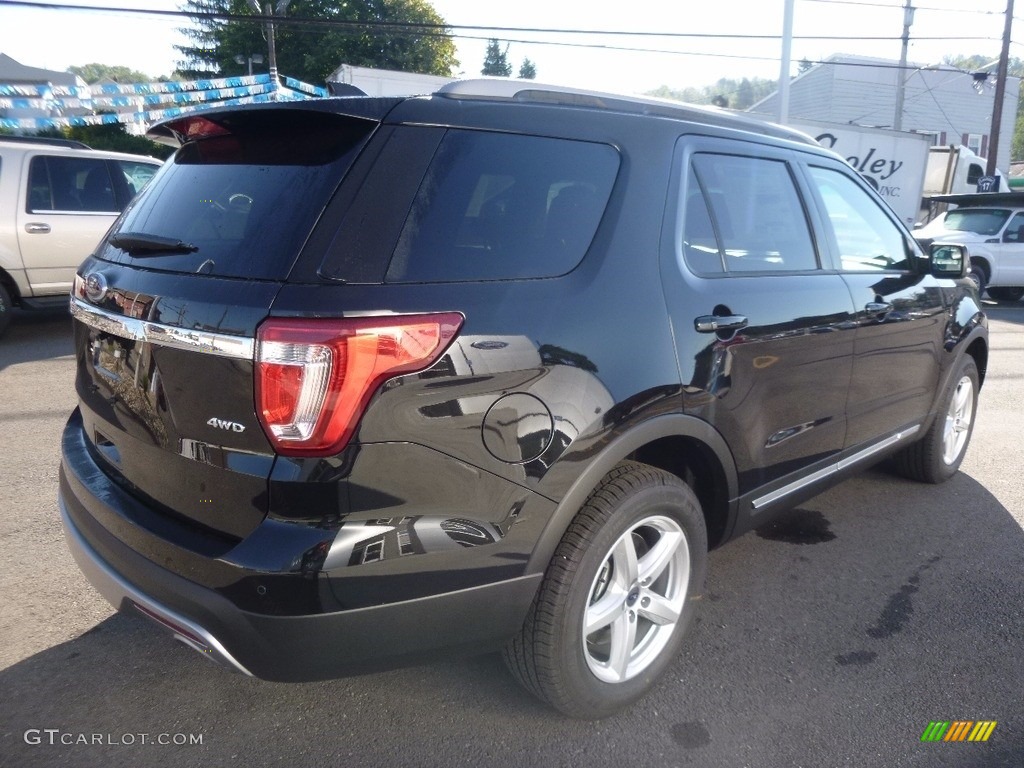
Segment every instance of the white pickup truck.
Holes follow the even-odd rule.
[[[0,136],[0,334],[10,321],[12,305],[31,309],[66,303],[77,266],[88,256],[117,216],[161,166],[155,158],[94,150],[79,142],[52,139]]]
[[[926,249],[933,242],[964,244],[968,249],[971,266],[968,276],[974,281],[980,294],[986,290],[990,298],[1000,301],[1017,302],[1024,296],[1024,191],[935,196],[929,199],[934,202],[954,207],[913,232],[915,237]]]

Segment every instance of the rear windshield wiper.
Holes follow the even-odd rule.
[[[199,250],[197,246],[177,239],[135,232],[119,232],[110,237],[109,244],[133,256],[145,256],[172,253],[191,253]]]

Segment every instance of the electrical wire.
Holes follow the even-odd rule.
[[[801,0],[806,3],[817,3],[827,5],[844,5],[862,7],[871,7],[903,10],[904,6],[891,3],[873,2],[865,2],[861,0]],[[992,15],[1005,16],[1005,10],[983,10],[959,8],[949,8],[914,5],[912,9],[916,11],[920,10],[981,15]]]
[[[562,28],[510,27],[382,21],[357,21],[330,19],[299,18],[286,16],[261,16],[246,14],[182,11],[104,6],[87,6],[70,3],[51,3],[34,0],[4,0],[0,4],[29,8],[148,15],[167,17],[264,24],[271,20],[275,26],[309,25],[341,29],[348,28],[361,30],[374,29],[425,33],[433,31],[461,30],[524,34],[548,34],[626,37],[656,37],[681,39],[736,40],[753,40],[780,41],[782,37],[776,34],[747,34],[609,30],[594,30]],[[793,40],[827,40],[889,42],[902,40],[900,35],[870,36],[826,35],[794,35]],[[966,37],[936,36],[916,36],[915,41],[970,41],[991,40],[988,36]],[[529,41],[513,40],[500,36],[501,41],[545,44],[545,41],[533,40]],[[462,37],[448,33],[444,36]],[[605,47],[589,45],[583,47]]]
[[[274,26],[309,27],[325,27],[354,33],[369,30],[386,30],[396,33],[429,37],[479,41],[494,39],[494,33],[483,36],[447,31],[458,30],[497,32],[521,32],[539,34],[575,34],[703,39],[724,39],[780,41],[780,35],[758,35],[611,31],[603,30],[578,30],[547,28],[498,27],[407,22],[369,22],[272,16]],[[126,14],[251,23],[265,25],[269,17],[244,14],[198,13],[193,12],[104,6],[87,6],[70,3],[52,3],[35,0],[0,0],[0,6],[7,5],[40,9]],[[519,44],[591,49],[608,51],[753,61],[778,62],[778,56],[766,56],[678,50],[633,46],[505,37],[501,36],[502,42]],[[899,41],[900,36],[795,36],[795,40],[830,40]],[[823,65],[837,64],[876,69],[901,69],[898,64],[820,60],[805,60],[812,64]],[[915,37],[914,41],[990,41],[991,37]],[[922,70],[946,69],[940,65],[926,67],[903,66],[902,69]],[[803,0],[811,2],[860,4],[847,0]]]

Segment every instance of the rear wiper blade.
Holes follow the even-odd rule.
[[[109,244],[133,256],[156,255],[170,253],[190,253],[200,250],[194,244],[186,243],[179,239],[158,236],[144,233],[132,232],[119,232],[110,237]]]

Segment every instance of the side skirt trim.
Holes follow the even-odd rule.
[[[920,429],[920,423],[902,430],[846,458],[790,483],[754,500],[751,505],[755,511],[767,506],[785,497],[819,481],[829,476],[845,470],[902,441],[917,433]]]

